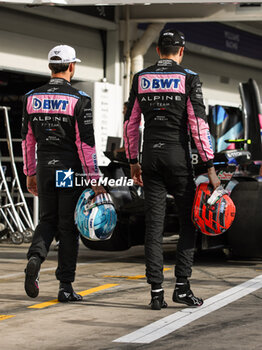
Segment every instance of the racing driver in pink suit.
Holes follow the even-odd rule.
[[[190,154],[188,129],[190,129],[199,153],[206,166],[210,183],[216,188],[220,183],[213,165],[213,153],[210,135],[203,101],[201,85],[198,74],[181,66],[184,51],[185,41],[184,34],[173,29],[162,31],[159,38],[157,50],[160,57],[156,64],[145,69],[135,74],[129,99],[124,130],[126,154],[130,164],[132,177],[136,183],[144,186],[146,219],[145,249],[147,282],[151,285],[151,308],[157,310],[167,307],[162,286],[163,278],[163,262],[162,241],[165,216],[166,198],[167,192],[174,196],[180,219],[180,237],[177,245],[175,275],[176,283],[173,295],[173,301],[193,307],[202,306],[203,299],[196,297],[191,290],[189,280],[192,270],[196,233],[194,226],[191,220],[191,212],[195,190]],[[144,117],[144,139],[142,159],[142,170],[138,161],[139,127],[142,113]]]
[[[77,173],[83,173],[82,168],[91,181],[96,195],[105,192],[104,188],[98,185],[99,171],[97,164],[92,114],[90,97],[84,91],[79,91],[71,86],[70,82],[74,74],[76,62],[81,62],[76,56],[75,50],[71,47],[66,45],[60,45],[53,48],[48,55],[49,67],[51,71],[51,80],[46,84],[27,93],[24,98],[22,128],[22,144],[24,167],[24,172],[27,177],[27,189],[34,195],[39,195],[40,221],[35,231],[27,256],[29,260],[25,272],[25,290],[28,296],[35,298],[39,292],[39,268],[47,256],[50,245],[57,232],[59,237],[58,266],[55,274],[60,283],[58,300],[62,302],[82,300],[82,297],[74,292],[72,285],[74,281],[78,251],[78,244],[79,234],[74,223],[74,212],[77,201],[82,191],[81,187],[74,186],[73,176]],[[35,154],[37,144],[37,166]]]

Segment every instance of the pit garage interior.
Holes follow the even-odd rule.
[[[173,270],[178,230],[169,226],[163,242],[165,280],[164,285],[168,308],[155,313],[146,305],[150,302],[149,287],[144,276],[143,216],[133,215],[126,230],[126,215],[113,243],[86,245],[80,242],[77,277],[73,287],[85,297],[82,303],[63,305],[56,300],[58,285],[54,276],[57,260],[57,251],[54,243],[41,270],[39,297],[35,300],[28,298],[24,290],[24,271],[29,243],[12,240],[10,233],[2,235],[0,245],[1,286],[0,309],[1,350],[22,349],[171,349],[181,347],[185,349],[261,349],[261,311],[260,310],[262,279],[262,226],[260,221],[262,202],[262,192],[258,180],[246,185],[246,176],[239,191],[235,193],[235,201],[253,203],[239,210],[242,228],[235,228],[236,234],[217,239],[200,237],[191,281],[195,292],[206,300],[203,309],[188,309],[173,303],[171,299],[174,286]],[[73,85],[86,92],[92,97],[94,121],[99,166],[106,171],[111,161],[103,154],[108,150],[107,137],[113,137],[123,141],[123,103],[127,100],[133,75],[140,70],[155,63],[157,59],[156,48],[159,31],[173,27],[185,33],[187,50],[182,65],[200,74],[207,115],[212,119],[213,108],[221,105],[229,116],[237,114],[242,121],[244,105],[238,84],[255,81],[258,93],[262,95],[262,4],[258,1],[245,2],[189,1],[103,1],[99,3],[86,0],[29,0],[25,1],[0,1],[0,106],[8,107],[14,157],[21,185],[34,225],[38,223],[38,203],[26,190],[25,177],[22,172],[21,129],[23,94],[43,84],[48,80],[47,53],[54,46],[61,43],[73,46],[82,61],[77,67]],[[10,189],[13,177],[8,149],[4,111],[0,110],[0,130],[1,162]],[[256,166],[244,169],[251,172],[250,177],[258,179],[261,159],[255,158]],[[141,211],[138,201],[131,209]],[[6,197],[1,189],[1,206]],[[243,132],[233,136],[244,138]],[[2,216],[0,223],[6,225]]]

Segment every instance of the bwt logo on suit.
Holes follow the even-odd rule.
[[[154,79],[150,80],[146,78],[142,78],[141,81],[141,86],[143,90],[150,89],[148,88],[155,89],[163,89],[163,90],[172,88],[174,89],[178,89],[179,85],[181,80],[177,78],[166,79],[162,78],[163,79],[156,78],[152,78]]]
[[[68,100],[62,99],[56,99],[52,100],[48,99],[43,99],[43,100],[36,98],[34,98],[33,101],[33,109],[36,110],[42,109],[45,110],[58,110],[65,111],[69,102]]]

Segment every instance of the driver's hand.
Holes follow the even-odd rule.
[[[130,164],[131,176],[131,177],[134,181],[134,183],[140,186],[143,186],[142,175],[141,177],[142,172],[141,167],[139,163],[135,163],[137,164]]]
[[[107,192],[103,186],[101,185],[94,185],[96,186],[91,186],[93,191],[95,192],[95,196],[96,196],[103,193],[107,193]]]
[[[27,188],[29,192],[35,196],[38,196],[37,184],[36,175],[32,175],[34,176],[27,176]]]
[[[220,186],[221,182],[219,179],[217,175],[214,167],[212,167],[208,169],[208,176],[210,184],[212,185],[214,189],[215,189]]]

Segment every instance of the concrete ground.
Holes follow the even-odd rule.
[[[172,303],[172,294],[174,285],[173,266],[175,257],[173,244],[164,243],[165,261],[165,280],[164,284],[166,300],[169,307],[160,311],[152,311],[149,307],[149,289],[144,276],[144,263],[143,246],[135,247],[125,252],[104,252],[90,251],[81,244],[76,281],[73,286],[77,292],[83,291],[84,302],[63,304],[53,301],[57,298],[58,284],[54,275],[56,264],[57,253],[51,249],[48,259],[42,266],[40,281],[40,293],[37,299],[31,299],[25,295],[23,286],[26,261],[25,255],[28,248],[28,243],[18,246],[2,243],[0,247],[0,350],[27,349],[47,350],[110,349],[175,349],[206,350],[213,349],[260,350],[262,342],[262,289],[258,288],[254,291],[246,289],[246,295],[226,305],[196,319],[160,338],[147,344],[113,341],[173,314],[180,315],[179,311],[186,313],[185,307]],[[197,256],[191,283],[195,294],[207,299],[262,274],[262,261],[237,261],[227,260],[221,252]],[[154,336],[160,331],[151,331]]]

